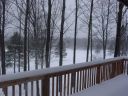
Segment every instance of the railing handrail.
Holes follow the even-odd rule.
[[[38,79],[42,79],[46,77],[47,76],[51,76],[61,73],[61,75],[64,71],[64,73],[74,70],[78,70],[84,68],[88,67],[87,68],[103,65],[101,64],[106,64],[111,63],[117,61],[125,60],[128,59],[127,57],[117,57],[115,58],[109,59],[92,62],[80,63],[74,65],[72,64],[73,65],[59,66],[61,67],[48,68],[37,70],[22,72],[21,73],[9,74],[0,76],[0,87],[1,89],[4,85],[9,86],[15,84],[24,83],[29,81],[33,81]]]

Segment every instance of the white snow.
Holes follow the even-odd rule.
[[[72,49],[68,49],[68,47],[66,50],[67,54],[68,55],[63,58],[63,63],[64,67],[66,65],[73,65],[73,50]],[[78,49],[77,51],[76,49],[76,63],[78,64],[84,62],[86,62],[86,50],[82,50]],[[59,57],[55,56],[55,54],[52,54],[51,58],[51,62],[50,67],[55,67],[59,66]],[[96,51],[94,50],[93,50],[93,60],[96,61],[101,60],[99,61],[103,60],[103,54],[101,50],[99,53],[94,52]],[[35,70],[35,58],[30,58],[30,70]],[[10,67],[6,69],[8,75],[9,74],[13,74],[14,69],[12,68],[14,67]],[[109,58],[113,58],[113,54],[109,54],[112,52],[107,51],[106,59],[107,58],[108,59]],[[16,67],[16,72],[18,72],[18,67]],[[23,72],[23,67],[21,67],[21,72]],[[41,65],[39,65],[38,68],[41,69]],[[45,65],[44,63],[44,67],[45,69]]]
[[[128,96],[128,76],[126,75],[122,75],[118,76],[110,80],[104,82],[98,85],[96,85],[87,89],[84,90],[75,94],[71,95],[72,96]]]

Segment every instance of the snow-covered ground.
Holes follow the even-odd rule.
[[[71,49],[66,49],[67,56],[64,57],[63,61],[63,65],[69,65],[73,64],[73,50]],[[86,62],[86,50],[77,50],[76,53],[76,63],[79,63]],[[51,62],[50,67],[54,67],[59,66],[59,57],[54,54],[52,54],[51,58]],[[103,58],[103,51],[99,51],[99,53],[95,53],[97,52],[94,50],[93,51],[93,60],[102,60]],[[36,59],[32,58],[30,60],[30,70],[35,70],[35,60]],[[106,58],[112,58],[113,56],[113,54],[111,52],[107,51]],[[12,66],[11,68],[7,68],[7,74],[12,74],[14,69],[13,68]],[[40,70],[41,66],[41,65],[39,65],[38,67]],[[23,71],[23,67],[22,66],[21,71]],[[15,69],[18,70],[18,68]]]
[[[124,75],[119,75],[121,76],[118,76],[110,80],[104,82],[98,85],[96,85],[80,92],[72,95],[70,96],[128,96],[128,76]]]

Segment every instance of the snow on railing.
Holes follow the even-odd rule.
[[[127,69],[128,65],[127,66],[128,61],[127,57],[119,57],[112,59],[108,59],[100,61],[91,62],[85,63],[81,63],[74,65],[70,65],[53,68],[47,68],[45,69],[32,71],[26,72],[17,73],[12,75],[6,75],[0,76],[0,83],[1,93],[2,91],[5,95],[6,96],[42,96],[66,96],[77,92],[97,84],[101,83],[101,82],[112,78],[118,75],[125,73],[127,73]],[[11,93],[12,95],[9,94]]]

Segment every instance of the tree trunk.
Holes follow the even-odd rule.
[[[26,9],[25,16],[25,20],[24,33],[24,71],[27,71],[27,32],[28,24],[29,10],[29,2],[31,1],[27,0],[26,1]]]
[[[76,62],[76,41],[77,33],[77,29],[78,17],[78,0],[75,0],[76,6],[75,19],[75,27],[74,40],[74,47],[73,60],[73,64],[77,63]]]
[[[114,57],[116,57],[120,56],[120,47],[121,33],[121,27],[122,17],[122,13],[124,5],[121,3],[119,3],[119,10],[118,14],[117,27],[116,39],[115,50]]]
[[[59,53],[60,53],[59,66],[62,66],[63,64],[63,38],[64,28],[65,14],[65,0],[63,0],[63,4],[62,13],[61,21],[61,25],[60,38],[60,42],[59,44],[60,46],[59,45],[60,49],[59,47],[60,51]]]
[[[50,28],[51,30],[51,6],[52,8],[51,4],[51,0],[48,0],[48,12],[47,25],[47,33],[46,46],[46,58],[45,56],[46,62],[46,68],[50,67],[50,63],[49,65],[50,61],[49,63],[50,53],[50,39],[51,35],[50,37],[51,33],[50,30],[51,32]]]
[[[91,36],[92,32],[91,34],[92,26],[92,19],[93,7],[93,1],[95,0],[92,0],[91,3],[90,15],[89,19],[88,30],[88,36],[87,49],[86,62],[88,62],[89,58],[89,52],[90,46]]]
[[[2,27],[1,29],[2,23],[2,9],[1,0],[0,3],[0,62],[1,60],[1,55],[2,57],[1,52],[1,47],[2,41],[1,43],[2,39],[1,37],[2,33]],[[0,74],[1,76],[2,67],[1,69],[2,65],[2,61],[0,64]]]
[[[107,12],[108,10],[107,16],[107,20],[105,32],[106,32],[105,35],[105,39],[104,52],[104,60],[106,57],[106,52],[108,39],[108,31],[109,23],[110,11],[110,0],[108,2],[108,8]]]
[[[6,74],[6,70],[5,61],[5,45],[4,40],[5,26],[5,8],[6,0],[2,0],[4,1],[1,1],[3,6],[3,11],[2,16],[3,14],[2,18],[3,16],[2,21],[2,26],[1,39],[1,58],[2,70],[2,74]]]

